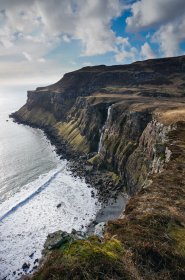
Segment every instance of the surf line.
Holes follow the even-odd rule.
[[[23,206],[29,201],[34,198],[34,197],[40,193],[49,186],[49,185],[57,176],[62,170],[61,168],[60,170],[55,173],[50,177],[48,181],[47,181],[42,185],[34,192],[26,198],[13,207],[2,216],[0,218],[0,222],[1,222],[6,218],[13,213],[19,208]]]

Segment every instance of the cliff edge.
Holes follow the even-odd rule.
[[[129,65],[87,67],[64,75],[60,81],[53,85],[29,91],[27,103],[17,112],[12,115],[17,121],[44,129],[57,140],[58,151],[68,158],[74,157],[76,161],[81,156],[89,167],[88,172],[106,170],[114,176],[116,189],[117,181],[121,182],[121,186],[132,196],[122,216],[117,220],[108,223],[103,240],[93,237],[83,241],[79,240],[51,252],[45,263],[32,279],[167,279],[185,279],[185,220],[184,216],[185,206],[185,186],[184,175],[185,145],[185,56],[136,62]]]

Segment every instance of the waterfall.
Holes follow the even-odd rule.
[[[109,106],[107,112],[107,117],[105,123],[102,128],[101,131],[100,139],[98,149],[98,155],[100,153],[102,146],[103,140],[104,132],[106,132],[108,123],[109,123],[110,114],[111,110],[111,106]]]

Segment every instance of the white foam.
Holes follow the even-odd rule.
[[[84,181],[79,178],[74,178],[70,172],[66,169],[66,162],[63,161],[56,169],[51,171],[47,174],[41,176],[35,181],[27,185],[18,193],[3,203],[0,207],[0,280],[7,276],[7,279],[15,280],[21,278],[17,274],[13,276],[13,272],[18,270],[22,272],[22,265],[26,262],[30,263],[29,273],[32,269],[34,265],[34,260],[41,257],[41,252],[46,238],[49,233],[59,230],[64,230],[70,232],[72,228],[85,230],[85,227],[94,219],[97,212],[100,208],[96,198],[91,197],[92,188],[88,188]],[[57,208],[58,203],[61,203],[61,207]],[[34,252],[33,258],[28,257]]]

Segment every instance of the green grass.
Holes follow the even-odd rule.
[[[100,279],[123,279],[128,280],[132,279],[127,267],[123,265],[122,259],[125,253],[121,242],[116,239],[113,239],[102,242],[96,237],[91,237],[86,240],[80,240],[76,241],[69,245],[64,249],[55,250],[50,256],[39,272],[33,277],[34,280],[69,279],[76,279],[81,280],[85,279],[89,280]]]

